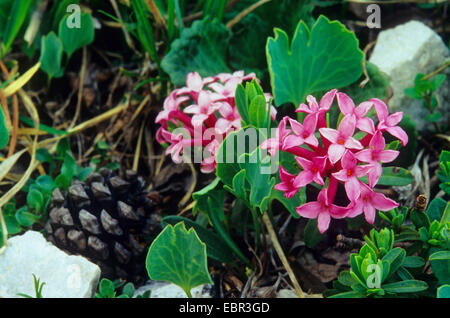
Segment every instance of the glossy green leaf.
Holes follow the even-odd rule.
[[[27,203],[29,207],[30,207],[36,211],[41,211],[43,207],[44,203],[44,199],[42,193],[39,191],[35,189],[33,189],[29,191],[27,195]]]
[[[440,286],[437,290],[437,298],[450,298],[450,285],[442,285],[444,286]]]
[[[181,86],[185,84],[186,76],[189,72],[197,71],[203,77],[215,75],[222,72],[228,72],[230,71],[226,63],[226,54],[231,33],[222,23],[216,20],[211,21],[209,18],[202,20],[198,20],[193,23],[191,27],[183,29],[179,39],[176,39],[172,44],[169,52],[162,61],[161,65],[164,71],[168,73],[172,81],[176,85]]]
[[[207,259],[206,246],[198,237],[193,227],[187,231],[183,221],[174,226],[168,225],[157,237],[150,246],[146,260],[146,268],[150,278],[153,280],[160,280],[172,282],[182,288],[188,296],[191,296],[190,292],[193,287],[212,282],[207,266]]]
[[[432,253],[429,258],[433,273],[439,281],[440,284],[450,284],[450,251],[437,251],[439,252]]]
[[[267,155],[265,158],[261,158],[261,152],[259,147],[250,154],[244,154],[239,157],[239,166],[246,171],[246,178],[250,184],[250,190],[249,201],[251,206],[255,207],[259,207],[261,213],[264,213],[268,206],[271,191],[275,184],[275,180],[269,172],[270,163],[270,159]]]
[[[207,229],[195,222],[189,219],[183,217],[177,216],[168,216],[162,219],[162,223],[165,227],[166,224],[175,225],[182,221],[185,223],[187,229],[194,228],[201,241],[206,244],[207,252],[208,257],[210,257],[220,262],[228,263],[233,261],[232,251],[230,249],[224,242],[220,236],[213,232]]]
[[[407,256],[404,261],[403,266],[407,268],[419,268],[425,265],[425,261],[422,257],[416,256]]]
[[[16,211],[15,217],[17,221],[21,226],[25,227],[29,227],[35,223],[39,220],[39,217],[27,211],[26,207],[24,207]]]
[[[297,106],[304,101],[307,95],[314,92],[347,86],[357,80],[362,75],[362,63],[364,56],[363,52],[358,48],[359,43],[354,33],[348,30],[338,21],[332,21],[321,15],[310,30],[303,21],[299,22],[291,43],[285,31],[275,28],[275,38],[269,38],[267,44],[266,51],[273,92],[277,105],[290,102]]]
[[[386,292],[397,293],[410,293],[423,291],[427,289],[428,289],[428,287],[427,283],[422,281],[416,280],[406,280],[408,281],[403,281],[392,283],[382,285],[382,287]]]
[[[387,261],[390,265],[390,275],[394,273],[402,266],[406,256],[406,253],[404,249],[397,247],[388,252],[383,258],[383,261]]]
[[[73,53],[84,46],[91,44],[94,40],[94,26],[92,16],[88,13],[81,13],[80,18],[80,28],[74,27],[69,27],[68,22],[70,15],[66,16],[60,23],[58,33],[58,35],[62,42],[64,51],[70,58]]]
[[[447,203],[446,201],[441,198],[434,198],[430,203],[426,211],[426,215],[427,214],[430,221],[431,222],[435,221],[433,220],[441,221],[441,219],[444,213]]]
[[[347,292],[341,293],[328,297],[329,298],[365,298],[365,295],[359,292],[354,291],[351,291]]]
[[[41,67],[47,74],[50,79],[61,76],[62,72],[61,64],[63,52],[63,44],[60,38],[52,31],[47,35],[42,37],[41,42],[41,53],[40,57]]]

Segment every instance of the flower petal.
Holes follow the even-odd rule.
[[[319,213],[322,209],[322,204],[316,201],[312,201],[314,202],[309,202],[302,205],[296,208],[296,212],[301,216],[303,217],[312,219],[317,217]]]
[[[397,126],[395,127],[389,127],[385,130],[393,136],[397,138],[401,141],[402,145],[405,146],[408,142],[408,136],[405,131],[401,128]]]
[[[324,233],[329,227],[330,219],[331,219],[330,214],[326,212],[323,212],[318,215],[318,221],[317,219],[318,224],[318,228],[320,233]]]
[[[330,162],[334,164],[341,159],[341,158],[345,151],[346,150],[344,146],[337,144],[331,144],[328,150],[328,155]]]
[[[348,114],[349,115],[345,115],[345,116],[340,123],[339,126],[338,130],[341,135],[347,137],[353,136],[356,124],[356,119],[354,115]]]
[[[393,209],[399,205],[399,204],[394,201],[393,200],[386,197],[383,194],[375,192],[372,196],[372,200],[371,201],[373,206],[377,209],[383,211],[388,211]]]
[[[339,135],[339,133],[337,130],[330,128],[320,128],[319,131],[322,136],[328,140],[333,143],[337,143]]]
[[[319,109],[322,110],[328,111],[333,103],[335,96],[337,92],[337,89],[332,89],[324,95],[323,96],[320,101],[319,105]]]
[[[395,160],[399,154],[399,151],[391,150],[383,150],[385,151],[381,151],[378,155],[378,160],[379,160],[383,163],[387,163],[391,162]]]
[[[340,92],[338,93],[337,94],[337,99],[338,105],[342,113],[345,115],[354,113],[355,105],[353,101],[347,94]]]
[[[378,118],[380,122],[385,120],[388,116],[389,114],[387,106],[384,102],[379,99],[375,98],[370,99],[370,101],[374,103],[375,110]]]

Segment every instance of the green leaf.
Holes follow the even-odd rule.
[[[404,261],[403,266],[407,268],[419,268],[425,265],[425,261],[422,257],[416,256],[407,256]]]
[[[27,195],[27,204],[33,209],[38,212],[40,212],[42,209],[44,204],[44,200],[43,196],[41,192],[35,189],[33,189],[29,191]]]
[[[250,124],[254,126],[256,128],[263,128],[267,127],[266,118],[268,117],[267,114],[268,110],[266,105],[266,101],[264,96],[259,95],[252,99],[252,100],[250,104],[249,111],[249,116]]]
[[[242,84],[238,84],[235,93],[235,100],[236,106],[240,115],[241,115],[242,121],[244,126],[250,123],[249,114],[249,107],[247,98],[244,87]]]
[[[125,285],[122,290],[122,294],[128,297],[128,298],[132,298],[135,292],[135,288],[133,284],[133,283],[130,282]]]
[[[402,266],[406,256],[406,252],[404,249],[397,247],[388,252],[383,258],[382,260],[388,262],[390,266],[390,271],[389,275],[391,275],[396,272],[398,268]]]
[[[146,266],[149,277],[153,280],[162,280],[171,282],[177,285],[183,289],[189,297],[191,297],[190,290],[197,286],[208,283],[212,283],[207,266],[207,261],[206,246],[198,237],[194,229],[187,230],[182,221],[174,226],[168,225],[157,237],[150,246],[146,260]]]
[[[430,203],[426,211],[426,213],[428,216],[429,220],[431,223],[435,220],[440,221],[442,217],[447,204],[447,202],[441,198],[434,198]]]
[[[365,298],[365,295],[359,292],[354,291],[351,291],[347,292],[341,293],[328,297],[329,298]]]
[[[412,222],[417,229],[419,229],[423,227],[428,230],[430,226],[430,221],[426,213],[425,212],[414,209],[412,209],[410,215],[411,222]]]
[[[438,251],[440,252],[433,253],[429,258],[430,261],[439,260],[450,260],[450,251]]]
[[[198,20],[193,23],[191,27],[183,29],[179,39],[176,39],[172,44],[169,52],[162,61],[161,65],[164,71],[168,73],[173,83],[178,86],[185,85],[186,75],[190,72],[196,71],[203,77],[215,75],[222,72],[231,72],[226,63],[226,54],[231,34],[229,30],[222,23],[217,20],[212,21],[208,18],[200,21]]]
[[[438,121],[442,119],[443,116],[442,115],[440,112],[434,112],[434,113],[426,115],[425,118],[426,121],[432,123],[438,122]]]
[[[346,271],[342,271],[339,275],[338,280],[342,285],[349,287],[357,283],[348,270],[344,270]]]
[[[60,38],[52,31],[47,35],[42,37],[41,42],[41,53],[40,57],[41,67],[47,74],[50,80],[55,77],[62,75],[61,63],[62,59],[63,49],[63,44]]]
[[[137,32],[138,38],[141,44],[149,55],[151,59],[159,65],[160,61],[158,56],[154,38],[153,31],[146,13],[148,7],[146,3],[142,0],[131,0],[131,5],[136,16],[137,22]]]
[[[11,9],[7,17],[6,23],[0,31],[4,31],[0,33],[1,42],[0,40],[0,57],[3,57],[9,50],[21,28],[28,14],[30,5],[34,1],[30,0],[23,0],[19,1],[13,1]]]
[[[275,28],[275,38],[269,38],[267,44],[266,51],[273,92],[277,106],[291,101],[296,106],[304,101],[307,95],[314,92],[347,86],[357,80],[362,75],[362,63],[364,55],[358,46],[358,41],[355,34],[346,29],[344,25],[337,21],[332,21],[321,15],[311,29],[302,21],[299,22],[291,43],[285,31]]]
[[[377,184],[379,185],[396,186],[403,186],[413,183],[413,177],[411,172],[403,168],[397,167],[383,167],[383,171],[381,176]],[[367,176],[363,176],[365,177],[360,178],[361,181],[367,184],[368,180]]]
[[[430,255],[429,259],[433,272],[433,273],[439,281],[440,284],[450,284],[450,251],[440,251],[434,253]]]
[[[416,280],[406,280],[408,281],[403,281],[392,283],[382,285],[382,287],[386,292],[397,293],[408,293],[424,291],[424,290],[428,289],[428,287],[427,283],[422,281]]]
[[[244,154],[239,157],[239,166],[246,171],[246,178],[250,184],[250,189],[249,202],[252,207],[259,207],[261,213],[264,213],[268,206],[271,191],[276,181],[268,171],[270,166],[270,157],[261,158],[261,152],[259,146],[250,154]],[[266,167],[267,171],[263,171]]]
[[[437,74],[431,81],[432,91],[434,91],[438,89],[444,82],[446,79],[446,75],[444,74]]]
[[[208,257],[210,257],[220,262],[229,263],[233,261],[233,257],[232,252],[228,246],[224,242],[222,238],[218,235],[195,222],[189,219],[183,217],[177,216],[168,216],[162,219],[163,227],[167,224],[174,225],[182,221],[185,223],[187,229],[193,228],[199,237],[201,241],[206,244],[207,252]]]
[[[25,227],[29,227],[35,223],[39,220],[39,217],[31,213],[26,210],[26,207],[24,207],[16,211],[15,217],[17,221],[20,225]]]
[[[449,222],[450,222],[450,202],[447,202],[447,204],[444,210],[442,217],[440,221],[441,224],[445,224]]]
[[[116,294],[115,291],[115,287],[113,282],[107,279],[103,278],[100,282],[99,287],[100,296],[103,298],[114,298]]]
[[[0,106],[0,149],[4,148],[8,143],[9,141],[9,132],[6,126],[5,118],[4,115],[3,110]]]
[[[324,235],[320,233],[317,226],[317,219],[309,219],[307,223],[304,232],[304,239],[305,243],[309,248],[313,248],[315,246],[320,242]]]
[[[64,51],[68,55],[69,59],[75,51],[87,45],[91,44],[94,40],[94,26],[92,16],[88,13],[81,13],[80,18],[80,28],[74,27],[69,27],[68,22],[70,15],[68,15],[60,22],[58,31],[58,35],[62,42]]]
[[[450,298],[450,285],[442,285],[444,286],[440,286],[437,290],[437,298]]]

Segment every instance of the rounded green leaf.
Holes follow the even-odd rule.
[[[60,39],[53,31],[47,35],[42,37],[41,42],[41,56],[40,54],[41,69],[45,71],[50,79],[57,76],[61,74],[61,63],[63,51],[63,45]]]
[[[190,296],[190,290],[197,286],[208,283],[213,283],[208,271],[207,264],[206,246],[198,237],[194,229],[187,230],[182,221],[174,226],[169,225],[159,234],[150,247],[146,260],[146,268],[150,278],[153,280],[160,280],[172,282],[180,287]]]
[[[69,57],[77,50],[84,46],[88,45],[94,41],[94,26],[92,16],[88,13],[82,13],[80,16],[80,23],[79,27],[73,26],[69,26],[68,20],[72,16],[68,15],[60,21],[59,29],[58,34],[62,42],[64,51]]]
[[[437,289],[437,298],[450,298],[450,285],[443,285]]]
[[[273,91],[277,106],[290,101],[296,105],[304,101],[308,94],[319,91],[343,87],[355,82],[362,75],[362,63],[364,56],[363,52],[359,49],[359,43],[354,33],[348,30],[344,25],[337,21],[331,21],[324,16],[320,16],[310,31],[303,21],[299,22],[291,43],[286,32],[275,28],[275,38],[269,38],[266,47],[267,58]]]

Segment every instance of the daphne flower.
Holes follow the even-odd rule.
[[[356,107],[352,99],[344,93],[340,92],[337,95],[337,99],[338,105],[341,111],[345,115],[351,114],[355,116],[356,120],[356,127],[362,131],[367,132],[365,133],[373,134],[375,130],[374,124],[372,120],[366,116],[369,111],[373,106],[373,102],[363,102]]]
[[[204,173],[210,173],[215,171],[216,167],[216,159],[215,161],[216,154],[220,145],[218,141],[215,138],[213,141],[208,144],[205,148],[205,151],[209,153],[209,156],[203,159],[201,163],[201,171]]]
[[[355,129],[356,121],[355,117],[351,115],[346,115],[342,120],[337,130],[330,128],[320,128],[319,131],[321,135],[332,143],[328,149],[328,155],[330,160],[334,165],[342,157],[346,149],[363,149],[363,147],[359,141],[352,137],[354,133]]]
[[[155,123],[160,123],[164,121],[168,121],[169,120],[172,113],[178,111],[180,105],[184,102],[190,99],[186,96],[177,97],[179,93],[179,90],[174,90],[165,100],[163,105],[163,109],[157,116],[155,120]]]
[[[290,117],[286,116],[282,120],[279,124],[279,125],[276,131],[276,135],[275,138],[270,138],[264,141],[261,145],[261,149],[267,149],[270,155],[274,156],[278,150],[280,150],[283,146],[284,141],[289,134],[290,134],[291,130],[287,129],[286,128],[286,123],[289,118]]]
[[[305,143],[317,147],[318,145],[318,141],[314,134],[316,129],[317,117],[313,114],[306,116],[303,125],[296,121],[297,120],[289,119],[289,120],[292,131],[295,135],[291,135],[286,138],[283,144],[283,151],[287,150],[286,149],[301,145]]]
[[[230,129],[241,129],[241,118],[237,108],[233,108],[229,103],[225,102],[219,107],[219,112],[222,117],[218,119],[215,125],[215,128],[218,133],[223,134],[227,133]]]
[[[321,176],[321,174],[324,170],[326,166],[327,156],[321,157],[314,157],[311,161],[306,159],[302,157],[296,157],[296,161],[301,165],[303,169],[296,178],[294,182],[295,186],[299,188],[303,187],[312,182],[316,182],[318,184],[323,186],[324,182]]]
[[[178,164],[183,162],[183,160],[181,156],[181,154],[186,144],[186,143],[190,143],[190,140],[185,139],[182,133],[174,134],[166,130],[162,130],[162,134],[164,138],[165,139],[172,144],[166,149],[166,155],[170,154],[172,158],[173,161]]]
[[[368,149],[362,150],[355,154],[357,159],[363,162],[370,163],[371,168],[368,173],[369,183],[370,187],[373,187],[378,181],[382,173],[382,167],[380,163],[387,163],[393,161],[399,155],[399,151],[391,150],[385,150],[385,141],[382,135],[381,131],[377,131],[370,141]]]
[[[194,128],[202,126],[203,122],[213,113],[220,108],[220,105],[212,101],[210,93],[206,91],[200,91],[198,98],[198,104],[196,104],[189,106],[184,109],[184,112],[190,114],[195,114],[192,118],[192,124]]]
[[[375,219],[376,214],[376,210],[384,211],[388,211],[393,209],[399,205],[392,200],[388,198],[386,198],[383,194],[375,192],[368,186],[364,184],[361,184],[361,194],[359,198],[356,202],[354,206],[349,212],[348,217],[354,217],[364,212],[365,218],[368,223],[373,224]]]
[[[274,188],[277,190],[285,192],[284,194],[286,198],[290,198],[294,196],[300,188],[293,184],[295,182],[296,176],[289,173],[281,166],[280,165],[279,176],[280,174],[281,183],[275,185]]]
[[[328,229],[331,217],[338,219],[346,217],[348,212],[347,208],[337,206],[333,204],[330,204],[328,196],[327,188],[323,188],[320,192],[318,196],[317,201],[311,202],[306,203],[296,208],[296,212],[301,216],[306,218],[313,219],[317,218],[319,232],[322,233]]]
[[[325,94],[320,101],[319,105],[316,100],[312,95],[308,95],[306,99],[308,103],[309,106],[303,103],[299,105],[298,110],[297,108],[296,112],[301,112],[311,114],[315,114],[320,112],[324,112],[328,111],[333,103],[334,98],[337,92],[337,89],[333,89]]]
[[[223,85],[217,82],[209,84],[209,88],[213,89],[215,93],[216,94],[212,94],[212,97],[214,101],[221,101],[226,100],[230,98],[234,98],[235,93],[237,85],[241,83],[241,79],[237,78],[232,78],[229,80]]]
[[[377,128],[377,129],[382,131],[386,131],[393,136],[399,139],[404,147],[408,141],[408,136],[402,128],[396,125],[402,120],[403,116],[403,112],[397,112],[393,114],[389,115],[388,109],[386,104],[382,101],[376,98],[369,99],[374,103],[374,105],[379,122]]]

